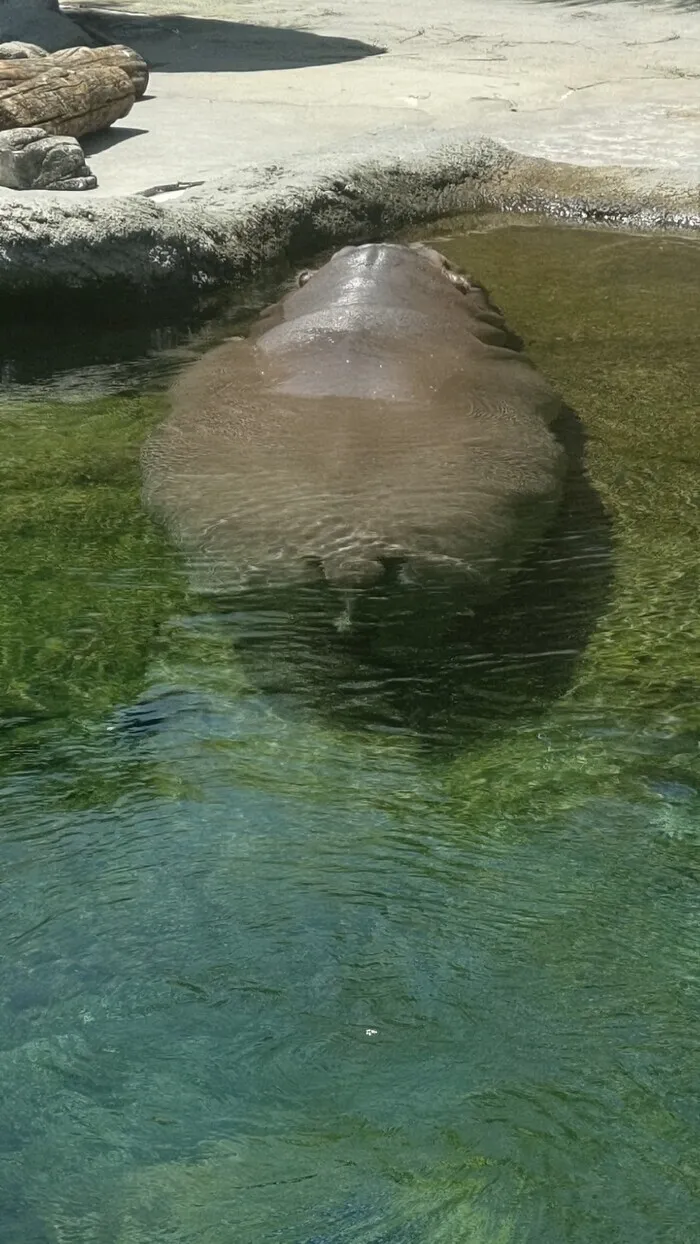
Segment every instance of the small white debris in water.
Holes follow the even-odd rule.
[[[375,1028],[367,1028],[365,1031],[366,1036],[370,1037],[378,1034],[378,1030]]]

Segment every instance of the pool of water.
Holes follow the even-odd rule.
[[[697,329],[700,318],[700,245],[683,235],[647,238],[494,218],[439,229],[440,246],[484,282],[586,428],[587,483],[504,608],[459,652],[450,672],[413,669],[403,696],[378,713],[382,686],[357,690],[351,715],[332,691],[337,672],[307,654],[303,679],[280,688],[255,681],[222,620],[190,595],[179,556],[139,507],[139,445],[163,412],[162,378],[237,319],[137,339],[73,336],[72,354],[5,334],[0,429],[0,656],[3,671],[0,729],[0,1238],[7,1244],[457,1244],[689,1244],[700,1221],[700,591],[700,442]]]

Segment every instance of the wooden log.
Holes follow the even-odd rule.
[[[46,58],[6,59],[0,60],[0,89],[15,83],[34,79],[40,74],[45,76],[51,74],[59,78],[65,78],[67,73],[71,72],[67,66],[57,65],[51,66],[51,58],[47,56]]]
[[[21,77],[11,74],[6,61],[0,68],[0,130],[40,126],[50,134],[78,137],[108,128],[114,121],[127,115],[136,100],[133,85],[125,70],[110,66],[81,67],[79,71],[59,65]],[[15,70],[33,64],[31,60],[12,64]]]
[[[36,54],[25,53],[20,57],[18,53],[0,57],[0,81],[16,80],[55,68],[61,70],[69,69],[79,72],[82,68],[117,67],[123,69],[133,82],[135,98],[140,99],[148,85],[149,73],[146,61],[134,50],[122,45],[94,48],[79,47],[67,49],[49,55],[36,48]],[[0,54],[3,46],[10,50],[13,45],[0,45]],[[20,45],[26,49],[30,45]]]
[[[61,50],[52,54],[48,59],[51,64],[65,65],[77,71],[85,66],[116,67],[125,71],[131,79],[136,100],[140,99],[146,91],[149,80],[149,72],[147,62],[133,49],[125,45],[111,45],[94,48],[78,47]]]

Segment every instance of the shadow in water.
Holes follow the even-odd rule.
[[[161,389],[185,360],[225,335],[242,331],[269,302],[287,273],[280,265],[236,293],[225,289],[195,300],[185,294],[179,302],[170,295],[156,300],[100,296],[99,308],[79,299],[72,303],[67,293],[47,294],[39,305],[35,298],[9,300],[0,314],[0,399],[5,400],[84,400],[134,389]],[[41,331],[41,350],[37,350],[37,333]]]
[[[251,592],[229,600],[217,599],[201,628],[228,626],[249,683],[263,694],[284,697],[287,704],[315,712],[332,726],[409,735],[429,746],[457,748],[516,723],[533,720],[569,688],[577,664],[609,596],[612,575],[610,525],[603,504],[584,471],[582,426],[573,412],[566,409],[559,432],[568,449],[571,465],[563,502],[554,530],[519,572],[499,602],[476,617],[464,618],[464,598],[445,586],[417,599],[400,587],[372,590],[363,599],[364,615],[349,634],[336,626],[340,611],[338,597],[322,583],[284,596]],[[153,728],[169,708],[141,705],[132,724]]]
[[[160,72],[239,72],[290,69],[341,63],[380,54],[386,49],[355,40],[288,28],[256,25],[234,21],[198,18],[178,14],[150,15],[108,12],[96,8],[84,10],[72,15],[85,31],[102,44],[123,43],[133,48],[145,58],[152,70]]]

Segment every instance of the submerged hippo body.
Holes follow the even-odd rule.
[[[444,257],[424,246],[375,244],[343,248],[263,316],[247,339],[227,341],[192,365],[174,385],[172,413],[150,442],[145,460],[147,500],[170,524],[192,555],[197,586],[225,593],[256,582],[284,585],[325,581],[349,597],[387,582],[422,588],[444,578],[463,584],[466,609],[497,595],[555,514],[564,472],[564,454],[550,429],[561,408],[558,398],[512,342],[501,317],[479,287],[452,271]]]

